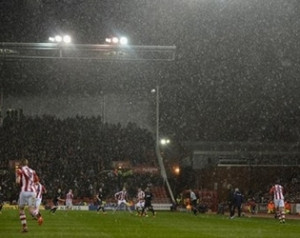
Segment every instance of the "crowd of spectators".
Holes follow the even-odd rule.
[[[139,127],[132,122],[127,125],[103,123],[100,117],[86,117],[80,116],[63,119],[48,115],[29,117],[21,113],[7,115],[0,129],[0,185],[7,201],[18,200],[18,190],[15,186],[15,162],[26,156],[30,162],[30,166],[36,170],[48,191],[46,198],[51,198],[59,187],[66,192],[70,189],[74,190],[74,194],[77,198],[84,197],[93,197],[101,186],[103,185],[109,198],[125,184],[130,194],[135,195],[137,187],[149,183],[161,185],[163,181],[158,174],[132,174],[127,171],[118,171],[114,164],[115,161],[130,161],[130,167],[142,165],[147,166],[158,167],[155,152],[155,139],[152,133]],[[290,202],[300,202],[299,188],[300,184],[300,177],[295,171],[285,182]],[[262,192],[256,197],[257,202],[265,203],[268,195],[261,196]]]
[[[105,185],[108,192],[113,193],[121,186],[120,182],[125,182],[137,185],[141,181],[155,180],[157,176],[152,178],[148,175],[146,180],[142,175],[130,177],[127,173],[128,178],[124,179],[124,175],[116,174],[112,165],[114,161],[123,161],[130,160],[132,166],[137,166],[141,164],[155,166],[156,161],[155,152],[155,143],[152,133],[139,127],[132,122],[127,125],[103,123],[100,117],[90,117],[90,118],[79,116],[71,118],[61,119],[49,115],[30,117],[22,115],[15,116],[11,115],[6,117],[0,130],[0,156],[1,160],[0,169],[0,181],[1,185],[6,193],[6,200],[16,200],[18,192],[14,184],[14,162],[26,156],[29,159],[31,167],[35,169],[39,175],[42,182],[47,187],[48,193],[46,196],[50,197],[54,194],[58,187],[66,191],[71,187],[77,197],[93,196],[100,186]]]

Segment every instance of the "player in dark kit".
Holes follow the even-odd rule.
[[[230,213],[230,217],[231,219],[234,218],[235,209],[237,208],[238,213],[238,217],[242,216],[241,215],[241,208],[243,201],[243,196],[241,192],[240,192],[238,188],[236,188],[234,193],[233,202],[233,207]]]
[[[53,202],[54,206],[50,209],[50,212],[55,213],[58,207],[59,203],[59,202],[63,202],[66,201],[62,199],[62,196],[61,189],[58,189],[56,194],[54,198],[53,197]]]
[[[151,211],[153,216],[157,215],[156,214],[156,213],[153,208],[152,204],[152,200],[153,196],[152,192],[151,192],[149,187],[148,186],[145,190],[145,204],[142,210],[142,211],[141,215],[144,216],[148,216],[147,213],[148,210]]]
[[[96,196],[97,202],[96,200],[97,204],[97,211],[98,213],[101,209],[104,214],[106,213],[104,208],[103,199],[103,192],[102,188],[99,188],[99,192]]]

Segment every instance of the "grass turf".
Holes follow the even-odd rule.
[[[287,224],[279,224],[278,220],[268,218],[246,217],[233,219],[229,219],[225,216],[206,214],[202,214],[195,216],[190,213],[182,212],[158,212],[157,217],[140,217],[132,215],[127,212],[117,212],[114,214],[109,211],[105,214],[88,211],[58,211],[53,215],[46,211],[42,211],[44,222],[43,226],[38,226],[36,221],[27,216],[29,232],[24,234],[20,232],[21,228],[17,210],[4,210],[0,216],[0,237],[6,238],[29,237],[44,237],[42,238],[59,237],[108,237],[112,238],[129,237],[160,238],[189,238],[198,237],[211,238],[216,237],[237,238],[241,237],[250,238],[274,238],[278,237],[293,238],[298,237],[300,233],[300,220],[287,220]]]

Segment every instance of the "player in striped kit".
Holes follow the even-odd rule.
[[[137,198],[137,202],[135,208],[136,206],[137,215],[141,215],[141,213],[145,203],[145,195],[144,190],[143,192],[141,188],[138,188]]]
[[[126,188],[122,188],[124,189],[116,193],[115,194],[115,199],[117,199],[117,206],[114,211],[114,212],[118,209],[123,205],[125,205],[127,211],[128,210],[131,214],[131,211],[129,207],[129,205],[127,201],[127,195],[128,197],[127,193]]]
[[[68,193],[66,195],[66,209],[68,210],[72,210],[73,203],[72,205],[73,196],[72,189],[69,189]]]
[[[45,185],[42,185],[38,180],[35,185],[36,189],[36,194],[35,207],[35,211],[34,213],[41,215],[39,211],[39,208],[42,201],[42,195],[48,192],[46,190],[44,186]]]
[[[285,223],[285,214],[284,197],[284,191],[285,193],[283,186],[282,186],[278,183],[281,181],[277,180],[274,186],[272,186],[269,192],[272,196],[273,194],[275,209],[276,209],[277,217],[278,218],[280,223]]]
[[[16,183],[21,186],[21,189],[19,197],[19,216],[22,226],[22,232],[28,232],[26,216],[25,211],[25,206],[28,205],[28,207],[30,214],[37,219],[39,225],[43,224],[43,219],[41,215],[36,211],[35,212],[35,207],[36,189],[35,184],[38,180],[38,176],[34,170],[28,167],[28,160],[26,159],[22,159],[20,163],[21,167],[22,168],[16,168]]]

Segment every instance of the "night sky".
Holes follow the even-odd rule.
[[[149,89],[155,85],[157,81],[162,85],[161,106],[161,121],[164,132],[171,134],[179,140],[295,142],[299,140],[299,130],[300,102],[299,98],[300,80],[300,17],[300,2],[296,0],[153,0],[106,0],[102,1],[90,0],[24,0],[0,0],[0,42],[47,42],[49,36],[60,33],[69,33],[76,44],[102,44],[108,35],[127,35],[131,45],[173,45],[177,46],[175,62],[105,62],[75,61],[53,62],[37,61],[15,62],[1,61],[0,87],[5,88],[6,95],[72,94],[100,94],[104,91],[112,91],[131,95],[134,100],[141,100],[148,97]]]

